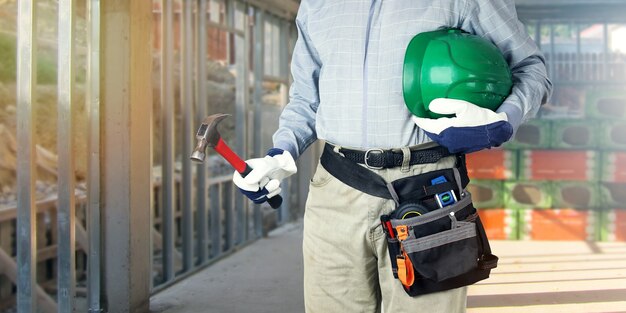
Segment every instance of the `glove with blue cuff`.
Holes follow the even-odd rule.
[[[469,153],[493,147],[499,146],[511,138],[514,131],[513,127],[509,120],[509,116],[504,112],[497,113],[490,110],[475,105],[467,101],[444,98],[440,98],[432,101],[429,106],[430,111],[441,114],[455,114],[455,117],[444,117],[436,119],[422,118],[414,116],[412,118],[415,123],[434,141],[447,148],[452,153]],[[516,125],[520,123],[512,122]]]
[[[280,185],[281,180],[296,173],[297,171],[295,161],[289,152],[277,148],[273,148],[268,151],[266,156],[262,158],[249,159],[245,162],[254,169],[244,178],[236,170],[233,175],[233,181],[243,194],[255,203],[259,204],[276,195],[281,192]]]

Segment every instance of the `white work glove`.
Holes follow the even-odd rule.
[[[280,185],[281,180],[296,173],[297,171],[295,161],[289,152],[277,148],[273,148],[268,151],[266,156],[262,158],[249,159],[245,162],[253,169],[244,179],[236,170],[233,175],[233,181],[240,191],[255,203],[259,204],[264,202],[281,192]]]
[[[477,106],[467,101],[444,98],[439,98],[432,101],[429,106],[429,110],[435,113],[442,114],[455,114],[455,117],[443,117],[436,119],[422,118],[415,116],[411,117],[417,126],[424,130],[429,137],[434,141],[447,148],[452,153],[468,153],[481,150],[487,148],[498,146],[510,139],[513,133],[513,126],[509,123],[507,114],[503,112],[499,113]]]

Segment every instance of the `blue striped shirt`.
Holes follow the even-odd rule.
[[[402,74],[405,49],[412,38],[418,33],[435,30],[441,27],[456,27],[489,39],[502,51],[512,70],[514,85],[511,94],[497,111],[506,112],[515,130],[522,121],[535,115],[540,105],[546,102],[553,88],[547,77],[544,58],[517,17],[513,0],[302,0],[296,20],[299,37],[294,48],[291,68],[293,79],[289,94],[290,101],[281,114],[279,128],[273,136],[274,146],[289,151],[296,158],[318,138],[343,146],[363,149],[374,148],[395,148],[431,141],[410,119],[411,115],[404,103],[402,89]]]

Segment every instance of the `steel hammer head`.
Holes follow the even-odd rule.
[[[231,115],[218,113],[219,114],[208,115],[203,121],[196,134],[197,144],[190,158],[192,160],[200,163],[204,161],[206,154],[206,150],[207,146],[211,147],[215,147],[221,137],[221,136],[217,128],[218,124],[224,119]]]

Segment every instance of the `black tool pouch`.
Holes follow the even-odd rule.
[[[406,276],[406,272],[412,270],[413,279],[408,283],[400,278],[408,295],[415,296],[466,286],[489,277],[491,269],[496,267],[498,258],[492,254],[484,229],[471,200],[471,194],[464,189],[467,180],[462,181],[457,169],[430,172],[392,182],[388,186],[398,206],[391,214],[382,216],[381,221],[387,235],[388,248],[395,278]],[[449,188],[452,184],[459,200],[453,204],[440,208],[428,200],[435,194]],[[432,190],[428,191],[425,182],[444,173],[450,183],[440,187],[430,186]],[[418,208],[423,208],[421,215],[407,218],[403,208],[416,202]],[[401,275],[398,277],[399,261]],[[402,265],[413,268],[402,269]],[[414,188],[420,184],[423,188]],[[405,216],[398,216],[399,211]]]
[[[414,278],[410,284],[404,285],[407,293],[412,296],[416,296],[466,286],[487,278],[491,269],[496,267],[498,258],[492,254],[483,226],[471,201],[471,196],[465,189],[469,181],[463,155],[455,155],[457,160],[455,168],[438,170],[404,178],[388,183],[382,177],[335,152],[331,145],[326,144],[320,160],[323,167],[333,176],[345,184],[370,195],[386,199],[393,199],[397,205],[396,209],[388,215],[381,216],[382,225],[387,235],[388,249],[392,265],[394,277],[399,278],[411,271]],[[451,190],[455,193],[456,203],[440,208],[434,196]],[[424,161],[418,164],[434,163],[450,155],[442,154],[440,150],[432,151],[424,150]],[[433,180],[443,176],[446,182],[433,184]],[[397,231],[398,227],[407,231],[400,236]]]

